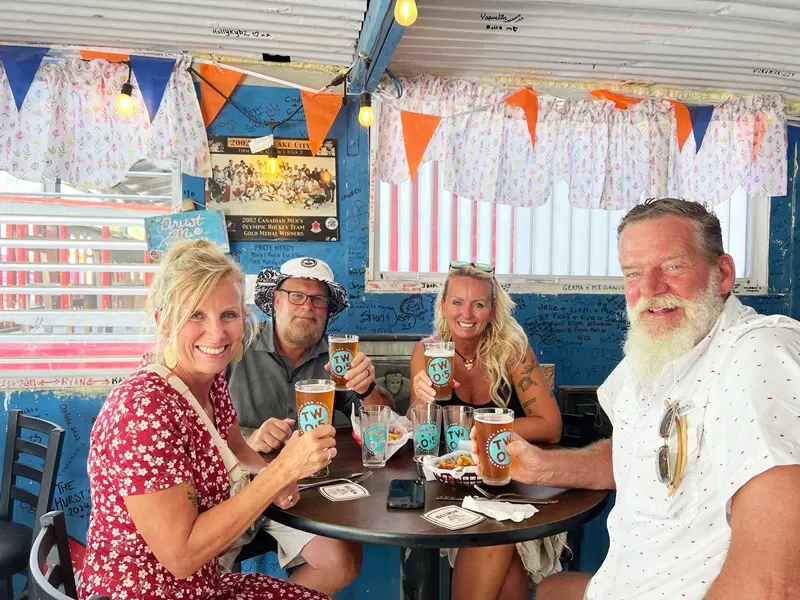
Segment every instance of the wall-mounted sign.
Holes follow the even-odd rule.
[[[221,210],[202,210],[162,215],[144,219],[147,245],[151,261],[158,262],[173,242],[186,239],[205,239],[216,243],[225,254],[230,251],[226,226],[225,217]]]
[[[212,177],[206,180],[206,207],[224,210],[230,241],[262,241],[281,240],[304,241],[339,241],[339,227],[335,140],[325,140],[316,157],[311,156],[308,139],[278,138],[274,140],[278,158],[269,158],[267,149],[253,154],[249,147],[252,137],[230,136],[209,136],[212,166]]]

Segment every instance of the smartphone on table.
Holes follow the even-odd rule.
[[[406,509],[420,509],[424,508],[425,502],[425,489],[424,482],[419,480],[405,479],[394,479],[390,483],[387,501],[387,508]]]

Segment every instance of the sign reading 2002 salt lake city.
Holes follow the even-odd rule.
[[[266,150],[253,154],[248,146],[253,137],[233,136],[209,136],[212,167],[212,176],[206,180],[206,208],[223,210],[230,241],[260,241],[279,240],[308,241],[339,241],[339,229],[335,140],[326,139],[315,157],[311,156],[308,139],[278,138],[274,140],[278,156],[276,169],[272,169]]]

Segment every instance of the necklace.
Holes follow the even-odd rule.
[[[460,353],[456,350],[455,349],[456,354],[461,358],[464,364],[464,366],[466,370],[470,370],[473,368],[475,360],[476,360],[477,356],[471,359],[467,359]]]

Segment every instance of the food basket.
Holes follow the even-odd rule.
[[[437,457],[424,457],[423,464],[426,471],[432,474],[436,479],[445,484],[458,487],[470,487],[481,482],[481,478],[477,475],[477,466],[468,466],[449,468],[439,468],[439,465],[447,461],[458,461],[459,456],[466,456],[472,461],[470,452],[459,450]]]

